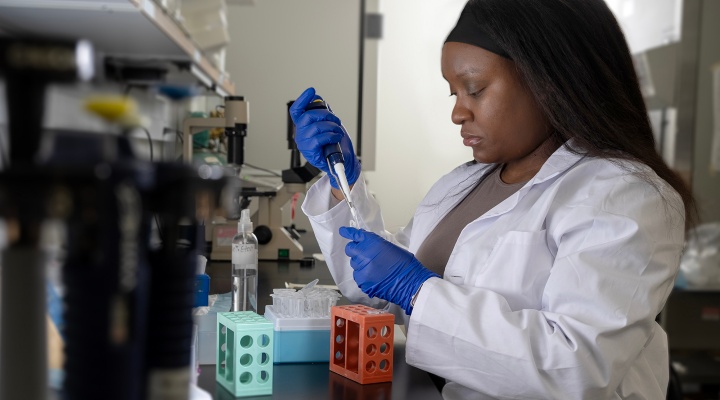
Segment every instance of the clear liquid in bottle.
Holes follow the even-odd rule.
[[[232,286],[233,311],[253,311],[257,312],[257,269],[237,268],[233,267]]]
[[[252,311],[257,312],[257,293],[258,243],[257,239],[253,233],[252,224],[249,217],[249,210],[246,209],[241,211],[241,218],[238,224],[238,232],[233,239],[232,246],[232,307],[231,311]]]

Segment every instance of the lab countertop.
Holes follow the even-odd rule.
[[[269,396],[243,397],[239,399],[269,399],[318,400],[327,399],[386,400],[390,399],[443,400],[428,373],[407,364],[405,360],[405,336],[396,324],[395,332],[392,382],[361,385],[329,370],[329,363],[274,364],[273,369],[273,393]],[[313,265],[303,266],[298,262],[261,261],[258,266],[258,298],[259,314],[263,313],[266,305],[271,301],[272,288],[285,288],[285,282],[304,284],[317,278],[320,284],[333,285],[334,283],[326,264],[317,260]],[[210,294],[225,293],[229,292],[231,287],[231,267],[229,261],[209,261],[205,271],[211,277]],[[214,399],[234,399],[234,395],[215,382],[215,365],[201,365],[198,386],[212,395]],[[48,396],[51,400],[61,398],[58,392],[50,390]],[[346,299],[341,298],[338,304],[349,304]]]
[[[401,399],[426,400],[442,400],[442,397],[426,372],[410,366],[405,362],[404,337],[400,331],[396,329],[401,338],[396,337],[394,348],[393,367],[393,381],[389,382],[362,385],[329,370],[329,363],[274,364],[273,369],[273,392],[270,396],[243,397],[243,399],[273,399],[312,400],[335,399],[378,400]],[[198,386],[213,395],[213,399],[234,399],[233,395],[215,381],[215,365],[201,365],[201,372],[198,378]]]
[[[442,400],[442,396],[436,388],[428,373],[405,363],[405,337],[398,325],[395,333],[392,382],[362,385],[330,371],[328,363],[275,364],[273,368],[273,392],[271,396],[243,397],[243,399],[291,399],[295,400],[350,399],[384,399]],[[334,282],[326,264],[316,260],[312,266],[301,266],[299,262],[271,261],[260,261],[258,268],[258,300],[259,314],[263,313],[266,305],[271,302],[272,288],[285,288],[285,282],[304,284],[319,278],[318,284],[333,285]],[[230,262],[209,261],[205,271],[210,277],[210,293],[228,293],[231,288],[231,271]],[[233,395],[215,382],[215,365],[201,365],[201,371],[198,381],[198,386],[212,394],[215,399],[234,399]],[[338,304],[349,304],[343,297]]]

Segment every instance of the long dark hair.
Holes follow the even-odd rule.
[[[606,158],[635,160],[645,164],[677,191],[685,206],[686,226],[694,226],[697,212],[691,190],[679,176],[669,168],[657,151],[648,115],[626,40],[614,16],[603,0],[470,0],[466,7],[471,10],[483,30],[512,58],[522,78],[533,94],[553,128],[559,144],[571,139],[586,155]]]

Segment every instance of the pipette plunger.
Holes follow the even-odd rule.
[[[360,228],[360,226],[358,214],[350,195],[350,190],[344,166],[344,159],[341,148],[339,143],[324,145],[323,152],[328,164],[329,170],[338,183],[341,191],[350,209],[353,220],[354,227]],[[326,109],[332,113],[332,110],[328,107],[327,103],[320,99],[316,99],[307,106],[305,110]]]

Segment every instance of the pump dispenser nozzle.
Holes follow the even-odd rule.
[[[258,243],[257,239],[253,233],[253,225],[250,219],[250,211],[244,208],[241,212],[241,217],[238,223],[238,233],[233,237],[232,246],[232,275],[233,279],[232,290],[232,307],[231,311],[257,311],[257,293]]]
[[[249,209],[243,209],[241,212],[241,217],[238,223],[238,233],[247,232],[253,232],[253,224],[250,217]]]

